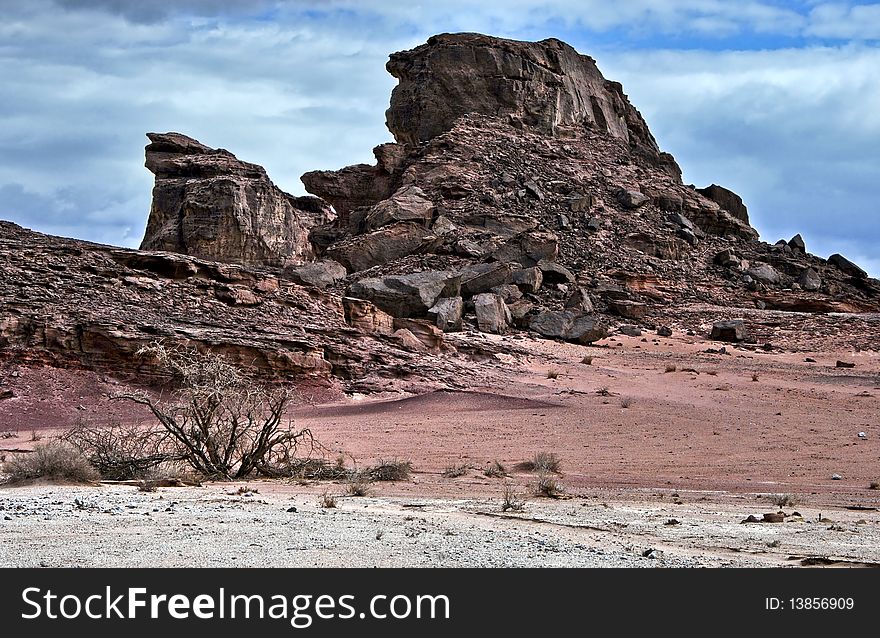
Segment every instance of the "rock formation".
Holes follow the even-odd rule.
[[[156,176],[151,213],[141,252],[49,237],[0,222],[1,296],[0,358],[36,365],[76,366],[127,374],[146,374],[134,352],[156,338],[218,350],[274,379],[339,380],[362,391],[387,387],[375,377],[431,379],[451,386],[466,384],[492,347],[514,351],[511,340],[468,339],[469,333],[527,331],[535,336],[589,345],[623,323],[628,335],[652,326],[702,326],[705,335],[716,321],[763,310],[814,312],[880,312],[880,283],[840,254],[825,260],[809,254],[800,235],[772,246],[759,240],[740,197],[716,184],[700,190],[682,183],[674,158],[663,153],[619,84],[605,80],[592,60],[555,39],[531,44],[467,34],[437,36],[416,49],[392,55],[387,69],[400,80],[386,117],[397,142],[375,147],[376,164],[307,173],[302,180],[313,197],[293,197],[277,189],[262,168],[177,133],[151,134],[145,164]],[[733,322],[715,326],[715,338],[739,341],[763,338],[762,327]]]
[[[450,130],[457,119],[471,113],[493,116],[519,127],[530,127],[554,136],[576,137],[586,130],[605,134],[628,143],[633,152],[662,167],[677,180],[680,170],[672,157],[662,153],[639,112],[630,104],[619,83],[606,81],[593,60],[555,38],[534,42],[513,41],[476,34],[442,34],[429,39],[427,43],[412,50],[392,54],[386,69],[401,83],[393,90],[390,107],[386,113],[387,125],[398,143],[415,146]]]
[[[239,160],[225,149],[213,149],[179,133],[147,133],[151,142],[146,148],[146,166],[156,177],[149,220],[141,249],[177,252],[205,259],[245,264],[282,266],[313,260],[314,251],[309,239],[309,231],[313,226],[329,222],[333,216],[329,206],[315,197],[294,197],[283,192],[273,184],[262,167]]]

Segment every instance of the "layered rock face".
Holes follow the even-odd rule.
[[[680,170],[670,155],[662,153],[639,112],[630,104],[619,83],[606,81],[592,58],[580,54],[570,46],[556,39],[533,42],[514,41],[477,34],[442,34],[429,39],[426,44],[409,51],[392,54],[386,68],[401,83],[393,90],[390,107],[386,113],[387,125],[398,143],[415,146],[450,130],[460,116],[471,113],[494,116],[520,127],[531,127],[550,135],[565,137],[577,136],[586,130],[605,134],[627,142],[631,149],[664,169],[674,178],[680,177]]]
[[[148,133],[151,143],[146,148],[146,166],[156,177],[149,220],[141,249],[176,252],[206,259],[245,264],[279,266],[302,263],[313,260],[314,252],[308,233],[313,226],[329,222],[334,217],[328,205],[315,197],[294,197],[283,192],[273,184],[262,167],[239,160],[231,153],[222,149],[213,149],[179,133]]]

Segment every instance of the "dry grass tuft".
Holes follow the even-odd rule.
[[[469,469],[468,465],[448,465],[444,470],[442,474],[443,478],[457,478],[466,475]]]
[[[564,490],[555,477],[547,473],[540,473],[537,478],[533,486],[533,494],[540,497],[555,498],[561,497]]]
[[[336,497],[328,492],[324,492],[321,496],[319,500],[319,504],[321,508],[328,509],[337,508],[337,502]]]
[[[559,372],[555,370],[548,370],[546,374],[547,378],[550,379],[554,380],[558,378],[559,374]]]
[[[677,366],[674,364],[667,364],[664,371],[666,373],[672,373],[677,371]]]
[[[491,463],[484,471],[484,475],[491,478],[502,478],[508,476],[507,470],[505,466],[496,460]]]
[[[33,453],[17,455],[8,462],[6,471],[9,475],[7,482],[11,484],[20,484],[39,479],[43,479],[76,483],[92,483],[100,479],[98,472],[88,461],[79,450],[63,442],[54,442],[35,446]]]

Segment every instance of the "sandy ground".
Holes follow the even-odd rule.
[[[412,481],[376,485],[370,498],[341,497],[337,509],[321,509],[316,502],[324,490],[343,495],[344,485],[252,484],[260,493],[247,497],[230,494],[239,484],[164,489],[148,494],[123,486],[81,487],[36,486],[0,489],[0,565],[162,566],[166,565],[531,566],[693,566],[800,565],[803,558],[822,557],[838,564],[880,564],[880,492],[869,487],[880,478],[880,430],[877,419],[880,390],[880,355],[876,351],[840,348],[818,352],[783,346],[769,350],[727,347],[725,354],[706,352],[724,345],[693,337],[662,338],[647,334],[642,338],[616,336],[593,348],[526,338],[461,335],[459,339],[511,340],[525,355],[499,355],[493,383],[464,392],[439,391],[418,395],[388,393],[379,397],[348,396],[323,405],[300,407],[293,416],[335,454],[342,453],[361,466],[389,457],[412,461],[415,472]],[[565,500],[530,498],[523,513],[500,512],[503,480],[484,477],[482,469],[495,460],[511,469],[541,450],[560,456]],[[797,501],[781,524],[740,524],[744,517],[777,511],[771,501],[774,494],[791,494]],[[0,440],[0,448],[28,447],[37,408],[32,408],[15,439]],[[90,405],[89,384],[72,372],[65,383],[86,406]],[[514,471],[507,481],[523,494],[529,492],[534,475]],[[443,478],[445,467],[467,465],[464,477]],[[856,363],[856,368],[836,368],[838,359]],[[49,437],[53,422],[38,424]]]
[[[766,512],[769,506],[745,495],[734,497],[695,492],[623,494],[586,494],[558,501],[532,500],[521,513],[503,513],[498,499],[472,498],[341,497],[335,510],[321,508],[316,494],[275,484],[250,483],[259,492],[245,497],[233,493],[236,485],[209,485],[202,488],[170,488],[142,494],[131,487],[30,487],[0,492],[0,566],[86,567],[259,566],[298,567],[333,566],[362,567],[540,567],[699,567],[798,566],[818,557],[823,565],[857,566],[880,564],[880,516],[876,511],[827,509],[822,512],[807,504],[782,524],[742,524],[743,512]]]

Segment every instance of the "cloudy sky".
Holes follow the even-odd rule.
[[[394,80],[383,69],[389,53],[418,45],[438,32],[475,31],[522,39],[561,38],[596,59],[605,76],[622,82],[633,103],[642,111],[663,149],[675,154],[687,183],[726,185],[742,195],[763,238],[771,243],[801,231],[811,252],[824,256],[839,251],[880,277],[880,204],[880,3],[813,0],[506,0],[421,2],[390,0],[0,0],[0,217],[40,231],[118,245],[138,246],[145,227],[153,179],[143,165],[144,132],[177,130],[266,167],[275,182],[288,192],[304,193],[299,177],[304,171],[372,161],[371,147],[391,139],[383,121]]]

